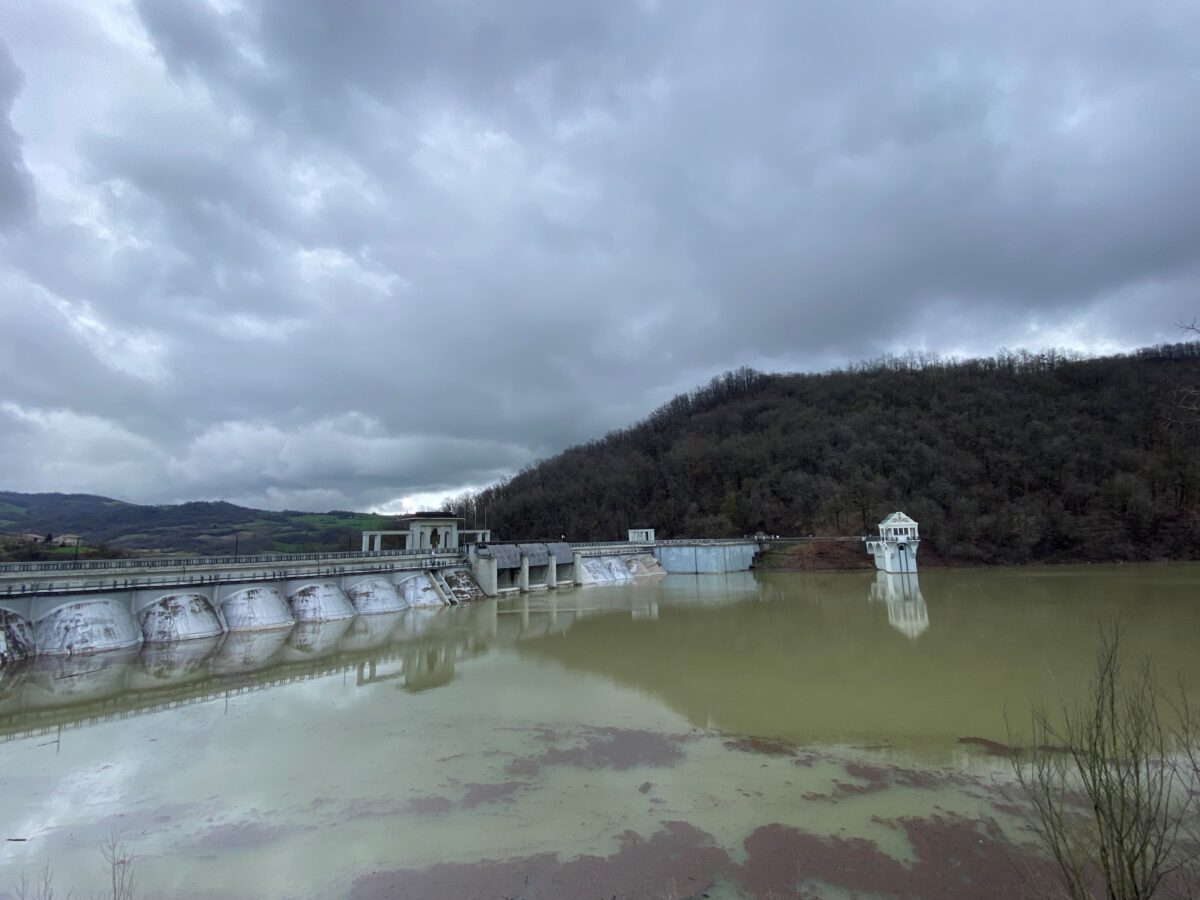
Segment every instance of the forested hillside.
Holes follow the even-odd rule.
[[[470,522],[487,507],[488,524],[501,536],[601,539],[622,535],[627,527],[657,527],[660,537],[738,535],[760,530],[783,534],[862,534],[893,509],[903,509],[919,520],[926,545],[943,559],[961,562],[1003,562],[1196,558],[1200,553],[1200,442],[1179,401],[1183,388],[1200,384],[1200,342],[1145,349],[1133,355],[1086,360],[1063,354],[1003,353],[994,358],[954,362],[916,356],[885,359],[850,370],[819,374],[767,375],[743,369],[669,402],[639,424],[569,450],[477,495],[462,495],[450,504]]]

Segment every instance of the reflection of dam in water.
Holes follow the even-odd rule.
[[[393,681],[406,692],[418,692],[451,683],[458,676],[460,663],[497,647],[510,647],[556,635],[563,636],[578,623],[590,618],[656,623],[667,608],[675,618],[685,609],[719,608],[745,601],[778,602],[787,598],[773,579],[763,580],[750,571],[717,575],[672,575],[651,589],[628,582],[612,585],[602,594],[549,591],[511,596],[502,602],[458,607],[413,608],[393,613],[295,625],[289,629],[228,633],[200,640],[157,644],[100,654],[66,657],[40,657],[0,670],[0,739],[48,732],[185,705],[339,673],[351,673],[357,685]],[[889,626],[914,639],[929,628],[929,614],[916,575],[877,572],[868,590],[869,600],[885,604]],[[627,635],[620,641],[626,652],[632,649]]]
[[[910,638],[917,638],[929,628],[929,617],[926,603],[921,591],[917,573],[891,573],[877,570],[875,581],[871,584],[869,595],[872,601],[886,603],[889,624]]]
[[[157,718],[89,730],[88,741],[118,743],[124,729],[145,739],[221,717],[221,698],[280,686],[279,691],[230,703],[233,712],[314,713],[316,700],[336,712],[381,703],[379,719],[401,727],[424,716],[500,719],[557,699],[525,699],[525,692],[553,695],[579,690],[581,702],[596,703],[596,721],[620,722],[630,698],[612,687],[651,697],[698,728],[803,741],[829,740],[863,745],[980,735],[1003,740],[1005,700],[1042,697],[1050,671],[1055,692],[1087,688],[1075,680],[1091,660],[1094,634],[1078,622],[1140,607],[1152,587],[1160,615],[1137,618],[1136,649],[1164,653],[1161,664],[1197,677],[1195,650],[1183,636],[1196,632],[1200,609],[1193,601],[1200,568],[1189,569],[1109,568],[1070,570],[946,570],[890,580],[869,572],[742,572],[723,575],[675,575],[594,589],[521,594],[471,606],[356,618],[335,628],[297,628],[266,640],[226,638],[67,660],[34,660],[0,674],[0,739],[49,733],[32,744],[52,743],[56,727],[76,747],[72,729],[162,710]],[[473,740],[463,731],[447,731],[445,741]],[[192,703],[205,706],[173,715],[164,711]]]
[[[229,633],[209,639],[144,646],[138,649],[69,657],[43,656],[0,670],[0,734],[6,739],[122,718],[344,672],[360,672],[384,668],[412,689],[453,679],[456,660],[486,652],[498,634],[494,603],[456,609],[420,609],[320,623],[303,623],[290,629]]]
[[[0,670],[0,740],[47,733],[226,697],[340,673],[351,673],[357,686],[394,680],[406,692],[418,692],[451,683],[457,676],[458,663],[498,647],[565,632],[580,618],[623,611],[637,619],[657,616],[657,603],[630,595],[631,607],[580,606],[578,594],[573,601],[550,591],[535,598],[525,594],[503,604],[490,603],[454,608],[414,608],[401,612],[318,623],[301,623],[290,629],[228,633],[203,640],[147,645],[122,651],[67,657],[40,657]]]

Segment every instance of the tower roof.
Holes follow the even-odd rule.
[[[897,511],[890,514],[881,522],[881,526],[906,525],[917,525],[916,521],[902,512]]]

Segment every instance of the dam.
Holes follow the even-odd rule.
[[[0,566],[0,665],[36,656],[70,656],[136,648],[142,645],[210,640],[228,633],[271,632],[306,625],[468,603],[504,594],[624,583],[664,574],[716,574],[750,570],[759,546],[751,540],[633,540],[606,542],[476,542],[458,546],[459,532],[437,528],[427,516],[419,521],[425,539],[384,550],[382,533],[364,533],[363,545],[378,548],[356,552],[9,563]],[[469,532],[476,537],[491,537],[489,532]]]

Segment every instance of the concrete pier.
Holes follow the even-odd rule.
[[[720,574],[750,570],[759,545],[749,540],[708,541],[612,542],[569,544],[564,542],[503,544],[494,543],[473,548],[469,556],[475,578],[483,592],[498,594],[598,584],[629,583],[637,578],[665,574]]]
[[[0,665],[25,659],[36,654],[36,645],[32,623],[27,619],[7,610],[0,609]]]

